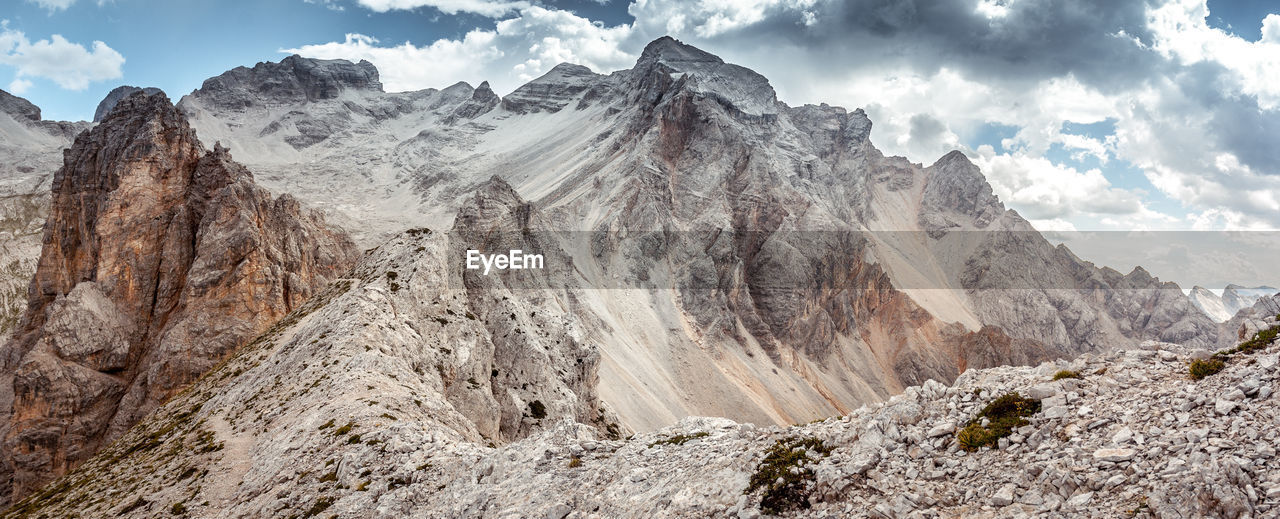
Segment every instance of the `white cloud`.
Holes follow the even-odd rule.
[[[386,12],[392,10],[406,10],[424,7],[432,7],[448,15],[456,14],[460,12],[477,14],[496,18],[530,6],[530,2],[520,1],[494,0],[358,0],[359,5],[377,12]]]
[[[12,94],[21,95],[33,86],[32,82],[28,80],[20,78],[15,79],[9,84],[8,89]]]
[[[28,3],[33,3],[51,11],[64,10],[68,8],[76,2],[76,0],[27,0]]]
[[[630,66],[636,57],[621,50],[630,34],[628,26],[604,27],[566,11],[534,7],[522,10],[520,15],[497,23],[494,30],[472,30],[460,39],[441,39],[422,47],[407,42],[394,46],[381,46],[377,39],[359,34],[348,34],[343,42],[309,45],[281,51],[317,58],[367,59],[378,67],[385,88],[389,91],[403,91],[446,86],[460,80],[476,83],[487,79],[498,93],[505,93],[540,75],[561,62],[572,62],[605,72]]]
[[[100,41],[93,41],[90,50],[79,44],[70,42],[60,35],[54,34],[50,39],[31,42],[22,32],[9,29],[7,22],[0,24],[0,63],[16,68],[18,77],[40,77],[50,79],[64,89],[83,90],[92,82],[120,78],[125,58],[119,53]]]
[[[1209,11],[1206,0],[1173,0],[1149,12],[1149,26],[1156,36],[1155,49],[1164,55],[1176,59],[1185,65],[1208,61],[1221,64],[1232,72],[1228,87],[1238,92],[1257,97],[1261,108],[1271,110],[1280,108],[1280,15],[1270,14],[1262,22],[1262,38],[1257,42],[1250,42],[1208,25],[1206,21]]]
[[[1097,169],[1080,171],[1075,168],[1054,163],[1043,157],[1031,155],[1021,152],[997,154],[991,146],[982,145],[972,159],[982,170],[998,196],[1006,203],[1015,207],[1033,222],[1050,222],[1088,219],[1100,221],[1107,217],[1118,224],[1110,227],[1126,227],[1123,221],[1137,219],[1169,220],[1173,218],[1151,210],[1144,205],[1140,193],[1116,187]]]

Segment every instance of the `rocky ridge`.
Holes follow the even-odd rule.
[[[760,517],[763,511],[798,517],[1261,517],[1280,512],[1280,459],[1276,458],[1280,343],[1229,356],[1224,370],[1200,380],[1188,379],[1188,362],[1209,357],[1211,352],[1158,342],[1031,366],[966,370],[950,387],[931,380],[880,403],[802,426],[756,426],[719,418],[687,418],[669,427],[621,440],[599,425],[584,425],[562,414],[522,420],[541,423],[528,436],[502,446],[485,445],[445,395],[464,373],[454,370],[471,355],[451,348],[467,341],[384,348],[391,333],[412,337],[421,325],[462,332],[474,322],[449,291],[424,299],[415,284],[441,282],[442,242],[429,231],[416,231],[366,255],[354,278],[342,280],[183,393],[91,461],[6,513],[11,518],[70,512],[92,515],[163,517],[179,511],[192,517],[320,516],[353,517]],[[966,450],[960,433],[987,405],[1012,392],[1037,403],[1025,421],[988,447]],[[413,377],[416,357],[443,367]],[[399,321],[426,311],[444,322]],[[414,279],[386,276],[386,268],[413,273]],[[1260,320],[1276,327],[1275,315]]]
[[[1249,288],[1233,284],[1228,284],[1220,297],[1204,287],[1194,287],[1189,297],[1194,305],[1211,318],[1219,322],[1228,322],[1240,312],[1248,310],[1258,302],[1269,298],[1280,293],[1280,289],[1266,286],[1262,286]]]
[[[3,482],[3,495],[20,497],[78,465],[192,381],[312,295],[353,263],[354,246],[346,235],[327,227],[322,217],[286,195],[276,198],[254,184],[252,175],[219,144],[207,151],[165,95],[139,92],[121,100],[100,124],[78,136],[53,180],[52,199],[37,270],[30,282],[27,310],[2,354],[4,379],[0,380]]]

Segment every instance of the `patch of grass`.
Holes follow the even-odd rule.
[[[338,480],[337,471],[334,471],[326,474],[319,478],[317,482],[335,482]]]
[[[760,510],[768,514],[778,515],[796,509],[809,507],[808,498],[811,492],[815,475],[811,466],[830,453],[832,448],[815,438],[792,438],[779,439],[769,449],[755,471],[751,476],[745,494],[761,492]]]
[[[334,436],[340,436],[344,435],[348,433],[352,430],[355,425],[354,422],[348,422],[347,424],[340,427],[334,431]]]
[[[1205,360],[1193,360],[1189,366],[1189,377],[1194,380],[1199,380],[1219,372],[1225,368],[1225,362],[1219,358],[1215,357]]]
[[[568,468],[577,468],[582,465],[582,461],[580,457],[576,456],[572,456],[567,464]]]
[[[547,415],[545,405],[539,400],[534,400],[528,404],[530,416],[536,419],[544,419]]]
[[[996,447],[999,439],[1011,435],[1014,428],[1029,424],[1026,418],[1040,411],[1041,405],[1040,400],[1025,398],[1015,391],[1001,396],[987,405],[964,428],[957,432],[956,439],[966,451],[975,451],[984,446]],[[987,425],[981,425],[984,418],[988,421]]]
[[[349,444],[357,444],[361,442],[361,435],[357,434],[354,434],[349,437],[346,443]]]
[[[1069,370],[1060,370],[1053,376],[1052,380],[1056,381],[1064,379],[1077,379],[1081,378],[1080,372]]]
[[[649,444],[649,447],[654,447],[660,445],[681,445],[691,440],[709,436],[709,433],[705,432],[699,432],[688,435],[684,434],[678,434],[674,436],[655,441]]]
[[[321,430],[331,427],[335,425],[334,419],[331,419],[317,428]]]
[[[185,515],[187,511],[185,505],[181,502],[177,502],[172,505],[170,509],[171,514],[176,515]]]
[[[1230,355],[1238,353],[1251,353],[1263,349],[1275,341],[1280,332],[1280,326],[1274,326],[1265,330],[1261,330],[1255,333],[1253,337],[1246,341],[1242,342],[1233,348],[1218,353],[1218,356]],[[1280,319],[1280,315],[1277,315],[1277,319]]]

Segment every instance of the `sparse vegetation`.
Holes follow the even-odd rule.
[[[581,458],[577,456],[570,457],[568,464],[568,468],[577,468],[581,466],[582,462]]]
[[[698,432],[691,434],[678,434],[674,436],[655,441],[649,444],[650,448],[661,445],[681,445],[691,440],[706,437],[710,434],[706,432]]]
[[[1194,380],[1200,380],[1204,378],[1217,373],[1224,369],[1225,365],[1224,361],[1217,357],[1204,360],[1193,360],[1189,366],[1189,376]]]
[[[185,515],[187,511],[185,506],[182,502],[178,502],[171,505],[170,512],[174,515]]]
[[[830,453],[832,448],[815,438],[793,438],[779,439],[768,451],[750,478],[748,487],[743,494],[751,494],[762,490],[760,507],[762,511],[768,514],[778,515],[796,509],[809,507],[808,497],[811,492],[815,475],[811,466]]]
[[[1001,396],[987,405],[964,428],[957,432],[956,439],[966,451],[975,451],[984,446],[995,447],[999,439],[1011,435],[1013,429],[1029,424],[1026,418],[1041,410],[1040,400],[1025,398],[1015,391]],[[983,425],[984,418],[987,423]]]
[[[1242,342],[1233,348],[1218,353],[1217,356],[1221,356],[1232,355],[1238,353],[1251,353],[1264,348],[1271,344],[1280,334],[1280,326],[1274,326],[1267,329],[1256,332],[1253,337],[1246,341]],[[1280,321],[1280,314],[1275,317]]]
[[[1081,378],[1080,372],[1069,370],[1060,370],[1053,376],[1052,380],[1056,381],[1066,379],[1077,379]]]
[[[348,422],[347,424],[340,427],[334,431],[334,436],[340,436],[345,435],[351,431],[355,425],[354,422]]]

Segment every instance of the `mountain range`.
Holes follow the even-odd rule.
[[[567,434],[613,440],[660,430],[691,416],[714,416],[768,427],[844,415],[926,383],[951,384],[967,370],[1050,361],[1162,342],[1188,355],[1232,345],[1242,324],[1216,322],[1177,286],[1138,268],[1127,274],[1099,267],[1050,242],[997,198],[977,167],[958,151],[927,166],[878,152],[866,112],[824,105],[787,106],[762,75],[665,36],[647,45],[633,68],[606,74],[564,63],[501,98],[486,85],[385,93],[373,64],[294,57],[221,73],[173,104],[163,92],[122,86],[104,100],[93,123],[52,123],[19,97],[0,95],[6,230],[10,320],[0,388],[0,468],[15,517],[75,508],[85,515],[311,516],[367,510],[394,517],[454,492],[456,482],[420,475],[444,464],[484,464],[477,479],[501,476],[494,452],[525,453],[531,439]],[[465,268],[466,250],[518,250],[543,255],[547,268],[486,274]],[[478,498],[439,514],[482,517],[499,511]]]

